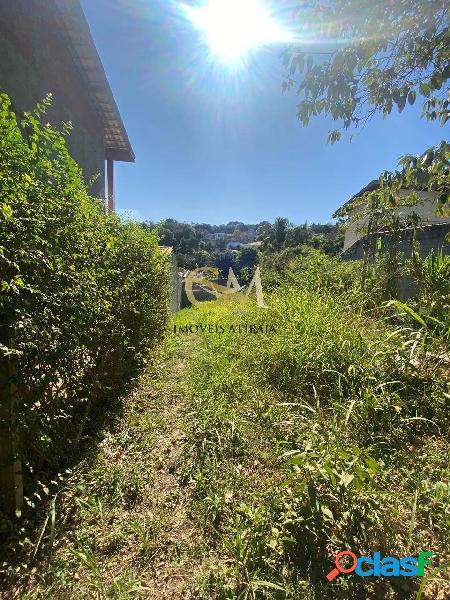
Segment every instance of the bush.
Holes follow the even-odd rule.
[[[360,275],[361,265],[360,261],[344,262],[339,257],[329,256],[320,251],[306,246],[300,246],[286,249],[273,255],[266,256],[261,266],[264,288],[271,291],[284,284],[291,284],[300,290],[319,291],[323,293],[332,292],[339,294],[351,291],[355,297],[360,297]]]
[[[168,316],[169,296],[169,264],[159,249],[157,233],[149,233],[136,223],[124,223],[115,215],[105,213],[102,202],[89,197],[79,168],[69,155],[65,143],[66,130],[61,133],[43,123],[49,99],[18,123],[6,95],[0,95],[0,257],[1,297],[0,362],[9,362],[15,373],[14,384],[17,390],[18,438],[26,475],[36,477],[43,468],[57,464],[61,456],[67,456],[77,435],[74,431],[73,419],[83,413],[92,403],[113,393],[144,364],[149,350],[163,334]]]

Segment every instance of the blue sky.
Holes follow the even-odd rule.
[[[218,224],[236,220],[252,223],[284,216],[296,223],[329,221],[334,210],[384,170],[395,168],[399,156],[408,152],[417,153],[445,138],[444,129],[419,119],[420,106],[408,107],[402,115],[395,114],[386,119],[376,118],[361,131],[356,132],[352,142],[346,139],[333,146],[326,145],[326,136],[333,123],[321,118],[313,120],[306,129],[296,119],[296,94],[282,94],[283,67],[279,58],[280,48],[265,49],[253,57],[247,71],[238,78],[223,79],[209,67],[202,53],[198,53],[198,33],[177,18],[176,3],[168,0],[81,0],[83,7],[136,155],[136,164],[116,163],[116,206],[119,211],[127,211],[136,218],[157,221],[170,217],[182,221]]]

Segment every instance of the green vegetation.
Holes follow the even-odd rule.
[[[231,267],[239,277],[244,269],[242,277],[245,281],[254,269],[260,258],[260,250],[267,254],[287,248],[294,248],[300,246],[308,246],[332,255],[338,254],[342,248],[344,234],[342,230],[337,224],[305,224],[296,226],[287,219],[279,217],[272,223],[265,221],[255,225],[232,222],[225,225],[194,224],[180,223],[173,219],[168,219],[158,224],[148,223],[142,224],[145,229],[158,232],[162,244],[173,247],[180,267],[192,270],[208,265],[219,268],[222,273],[226,278]],[[227,245],[230,241],[242,243],[243,247],[238,250],[227,250]],[[225,234],[227,237],[216,240],[210,239],[210,234]],[[255,245],[255,239],[260,243]]]
[[[317,0],[300,3],[293,15],[293,25],[297,25],[301,33],[307,22],[313,29],[314,40],[323,43],[318,52],[304,47],[304,43],[285,52],[285,62],[290,71],[284,83],[284,89],[296,88],[299,96],[298,117],[305,126],[313,116],[326,115],[341,123],[344,129],[361,126],[377,113],[387,117],[395,107],[401,113],[408,104],[413,105],[420,96],[424,100],[423,113],[430,120],[440,119],[443,125],[449,118],[448,91],[447,82],[450,77],[449,58],[449,12],[446,0],[429,0],[423,3],[412,0],[390,3],[362,3],[357,0],[349,0],[324,3]],[[340,131],[332,131],[329,140],[334,141],[340,138]],[[300,81],[293,80],[297,74],[302,76]]]
[[[180,462],[181,423],[185,413],[179,388],[180,378],[185,376],[184,357],[188,349],[182,340],[168,340],[167,344],[154,350],[145,373],[139,378],[139,387],[108,405],[109,410],[94,415],[89,427],[90,438],[85,443],[78,463],[64,473],[57,492],[48,500],[35,521],[4,549],[0,581],[1,598],[14,594],[25,600],[44,600],[102,599],[127,600],[151,597],[154,592],[173,594],[180,598],[188,598],[190,578],[199,568],[199,559],[204,547],[194,525],[190,523],[185,497],[186,491],[177,485],[177,474]]]
[[[264,287],[268,291],[274,290],[285,284],[289,284],[304,288],[316,290],[325,294],[351,292],[356,296],[360,295],[360,288],[359,283],[361,266],[359,261],[353,261],[345,262],[335,256],[328,256],[319,250],[306,246],[297,246],[299,247],[288,248],[276,253],[268,253],[263,256],[261,263]]]
[[[222,326],[225,332],[171,335],[153,356],[135,391],[119,400],[110,423],[100,429],[93,423],[93,435],[81,465],[66,476],[60,492],[47,504],[47,513],[16,549],[6,577],[10,587],[28,600],[46,598],[140,598],[151,597],[239,599],[415,599],[421,581],[417,578],[365,578],[341,575],[330,584],[325,578],[338,551],[349,548],[359,554],[412,555],[428,549],[434,554],[432,567],[441,570],[423,586],[422,599],[445,598],[450,592],[447,569],[450,526],[448,376],[449,341],[444,329],[434,326],[448,314],[448,258],[415,259],[416,277],[426,283],[414,306],[398,302],[365,309],[371,303],[362,296],[357,263],[341,263],[312,249],[291,259],[284,267],[284,283],[268,272],[274,291],[265,297],[268,308],[217,301],[179,312],[174,319],[175,325],[201,324]],[[271,325],[276,329],[269,334],[232,333],[229,325]]]
[[[295,226],[283,218],[250,226],[235,221],[223,226],[178,223],[170,218],[158,225],[123,223],[88,195],[79,169],[66,152],[65,135],[43,124],[48,101],[18,123],[5,96],[0,96],[0,313],[1,453],[6,431],[23,464],[26,504],[21,517],[1,515],[0,596],[28,600],[175,598],[186,600],[377,600],[442,600],[450,596],[449,378],[450,332],[450,258],[441,252],[422,258],[417,245],[407,261],[395,249],[405,222],[398,217],[401,190],[413,190],[401,203],[415,204],[417,189],[437,192],[440,213],[448,211],[449,146],[445,141],[419,156],[402,157],[398,171],[381,175],[378,188],[361,197],[359,207],[367,218],[365,261],[345,263],[338,258],[343,232],[334,224]],[[364,3],[348,1],[301,3],[298,21],[314,23],[324,42],[341,39],[339,47],[319,55],[296,48],[286,54],[286,90],[298,83],[300,119],[306,126],[313,115],[329,115],[346,129],[364,124],[375,112],[388,116],[396,105],[400,112],[422,95],[426,119],[448,121],[448,7],[442,0]],[[181,268],[217,266],[225,277],[231,266],[244,284],[261,265],[267,310],[253,303],[215,302],[182,311],[174,317],[174,325],[202,324],[204,332],[163,335],[168,323],[168,265],[157,243],[174,246]],[[325,578],[338,551],[345,549],[361,554],[415,556],[426,549],[434,554],[428,578],[340,576],[330,583]],[[407,303],[398,300],[398,281],[406,275],[418,286],[416,296]],[[265,333],[238,332],[238,325],[262,326]],[[225,249],[229,239],[251,245],[235,251]],[[391,244],[382,245],[381,231],[389,233]],[[331,131],[329,142],[338,141],[342,131]]]
[[[422,116],[429,121],[437,121],[444,127],[450,116],[450,92],[448,84],[450,76],[450,36],[448,3],[444,0],[384,2],[370,2],[362,3],[358,0],[348,0],[325,3],[318,0],[299,4],[293,14],[293,27],[298,27],[301,40],[305,23],[309,23],[319,49],[305,48],[304,42],[287,49],[283,57],[287,72],[283,85],[284,90],[296,89],[299,100],[297,115],[303,126],[307,126],[312,118],[326,116],[339,123],[342,128],[328,132],[328,142],[334,143],[340,140],[344,131],[363,126],[376,115],[388,116],[396,109],[400,112],[420,98],[423,102]],[[361,205],[369,208],[371,217],[379,217],[397,204],[399,189],[411,189],[411,194],[401,200],[417,203],[416,190],[427,190],[437,192],[440,212],[450,214],[449,192],[450,188],[449,144],[443,140],[440,145],[428,148],[419,157],[408,154],[399,159],[399,171],[380,174],[380,189],[364,195],[361,199]]]
[[[235,254],[226,250],[227,242],[231,240],[238,242],[248,242],[254,232],[258,229],[258,225],[245,224],[240,222],[232,222],[222,225],[212,225],[204,223],[181,223],[173,219],[167,219],[157,224],[147,222],[143,224],[144,228],[151,230],[157,230],[161,240],[161,244],[173,247],[176,254],[179,266],[188,269],[193,269],[207,265],[220,260],[227,260],[236,267],[237,263]],[[226,238],[215,240],[211,239],[207,236],[218,233],[226,234]]]
[[[230,266],[247,282],[260,263],[268,310],[249,304],[208,303],[178,313],[173,323],[217,325],[225,332],[162,336],[167,323],[168,276],[154,228],[121,222],[87,195],[79,170],[67,154],[63,135],[41,124],[45,105],[18,125],[5,97],[1,101],[2,184],[1,188],[2,284],[2,362],[8,366],[15,387],[18,449],[24,466],[26,505],[22,520],[4,519],[0,592],[28,600],[93,598],[121,600],[150,597],[241,599],[414,599],[420,583],[416,578],[369,579],[341,575],[331,584],[324,579],[338,550],[401,556],[427,550],[434,552],[433,567],[441,570],[422,589],[422,599],[444,598],[450,591],[446,582],[450,525],[448,380],[450,259],[441,253],[422,258],[417,246],[409,262],[377,250],[362,282],[360,262],[343,262],[334,254],[342,236],[335,225],[292,226],[285,218],[259,225],[260,250],[251,245],[234,252],[213,254],[224,274]],[[397,300],[391,283],[402,274],[414,278],[419,293],[408,305]],[[264,334],[229,332],[240,323],[274,327]],[[138,377],[134,390],[127,392],[124,383]],[[201,260],[212,256],[203,248]]]
[[[134,223],[122,223],[116,215],[106,214],[100,201],[89,197],[79,168],[69,155],[65,143],[66,129],[62,134],[44,123],[49,99],[18,123],[6,95],[0,97],[0,309],[1,319],[0,340],[1,426],[2,442],[11,437],[15,449],[2,448],[2,453],[13,452],[21,459],[25,490],[25,514],[58,487],[58,469],[74,454],[92,407],[100,401],[114,396],[144,365],[149,351],[165,331],[168,318],[169,286],[169,267],[158,247],[158,237]],[[10,519],[0,518],[0,529],[3,534],[16,526]],[[11,462],[8,457],[2,454],[2,461]]]
[[[344,235],[342,229],[336,224],[305,224],[296,226],[291,223],[285,218],[278,217],[273,224],[265,222],[260,225],[259,232],[259,238],[262,243],[262,249],[268,253],[277,252],[287,248],[295,248],[301,246],[308,246],[315,249],[320,250],[326,254],[334,255],[339,253],[342,249]]]
[[[437,564],[447,562],[450,525],[450,491],[448,487],[449,416],[448,337],[442,332],[432,334],[425,321],[409,307],[397,302],[395,314],[379,307],[377,319],[361,312],[356,279],[352,285],[348,270],[320,269],[321,278],[306,277],[298,284],[295,275],[305,272],[306,261],[302,256],[297,274],[294,260],[287,271],[294,281],[280,287],[269,299],[267,312],[252,306],[209,304],[178,316],[178,322],[222,324],[227,332],[230,323],[274,324],[276,335],[205,334],[192,360],[187,392],[191,408],[186,445],[187,466],[185,477],[192,489],[192,507],[225,558],[207,578],[205,597],[228,598],[414,598],[419,583],[403,578],[375,580],[343,576],[332,586],[324,579],[338,550],[356,547],[361,555],[379,550],[386,555],[416,555],[425,547],[435,553]],[[426,597],[440,597],[436,581]],[[450,591],[441,583],[441,595]],[[447,289],[441,299],[450,297]],[[316,272],[314,261],[310,273]]]

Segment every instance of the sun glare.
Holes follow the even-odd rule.
[[[233,66],[244,62],[248,57],[251,51],[261,46],[292,41],[290,35],[275,19],[269,10],[262,4],[261,0],[205,0],[203,4],[196,6],[186,6],[185,11],[190,22],[201,31],[204,39],[214,58],[222,64]]]

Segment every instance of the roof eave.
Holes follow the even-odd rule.
[[[128,150],[108,148],[106,148],[106,159],[123,162],[127,162],[134,163],[135,161],[135,157],[134,153],[132,149]]]
[[[106,156],[116,161],[135,162],[135,156],[124,125],[91,33],[90,29],[79,0],[53,0],[76,56],[79,69],[86,82],[90,97],[104,125],[105,145]]]
[[[337,218],[343,215],[343,209],[347,207],[353,203],[356,199],[364,195],[365,193],[373,191],[379,188],[380,184],[379,185],[379,180],[372,180],[371,182],[356,194],[353,196],[338,209],[337,209],[333,215],[333,218]]]

